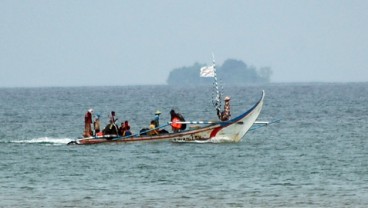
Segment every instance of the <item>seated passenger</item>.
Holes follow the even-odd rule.
[[[120,127],[119,128],[119,135],[122,136],[124,135],[125,131],[125,127],[123,122],[122,122]]]
[[[148,133],[149,136],[152,136],[159,135],[159,133],[156,128],[155,126],[155,122],[153,119],[150,124],[149,129],[150,131]]]
[[[127,120],[124,122],[124,130],[127,130],[129,128],[130,130],[130,126]]]
[[[185,120],[183,116],[179,113],[177,113],[173,110],[170,111],[171,119],[171,124],[173,132],[179,132],[181,130],[185,130],[186,128],[186,124],[182,122],[186,121]]]
[[[103,131],[103,134],[106,135],[117,135],[118,133],[118,129],[116,125],[111,121],[113,120],[110,120],[110,124],[107,125]]]
[[[125,132],[124,130],[124,135],[123,136],[127,137],[132,136],[132,132],[130,130],[130,126],[127,126]]]

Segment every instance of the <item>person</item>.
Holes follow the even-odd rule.
[[[115,111],[111,111],[111,113],[109,117],[109,120],[113,122],[112,123],[116,124],[114,123],[119,119],[115,118],[116,114],[115,116]]]
[[[124,136],[125,134],[125,126],[123,122],[122,122],[120,127],[119,128],[119,134],[120,136]]]
[[[119,130],[115,123],[114,124],[112,119],[110,119],[109,122],[109,124],[104,128],[103,133],[105,135],[117,135],[119,132]]]
[[[175,132],[179,132],[181,130],[182,126],[182,124],[177,122],[180,122],[180,119],[177,113],[172,109],[170,112],[171,120],[172,131]]]
[[[124,129],[125,131],[131,128],[130,127],[130,126],[128,121],[126,120],[124,123]]]
[[[224,106],[224,110],[221,114],[221,121],[225,121],[229,120],[231,116],[230,109],[230,97],[228,96],[226,96],[224,100],[225,102]]]
[[[130,126],[125,127],[126,130],[124,131],[124,135],[122,136],[129,137],[133,134],[132,133],[130,130]]]
[[[159,125],[160,115],[161,113],[158,109],[155,114],[154,120],[155,122],[155,127],[158,133],[161,134],[170,133],[164,129],[159,129],[160,123]]]
[[[155,125],[155,121],[153,120],[151,120],[149,128],[150,131],[148,133],[149,136],[152,136],[159,135],[159,133],[156,128]]]
[[[85,125],[84,132],[83,136],[86,137],[90,137],[92,134],[91,126],[92,122],[92,118],[93,110],[92,108],[88,110],[85,115]]]
[[[93,124],[95,132],[95,136],[96,135],[100,132],[100,118],[99,120],[100,115],[97,114],[95,117],[95,120]]]
[[[159,121],[161,112],[157,110],[155,114],[154,120],[155,124],[155,127],[158,128],[159,126]]]

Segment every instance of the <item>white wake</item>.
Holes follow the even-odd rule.
[[[64,144],[68,144],[68,143],[73,140],[70,138],[59,138],[45,137],[41,137],[39,138],[35,138],[28,140],[19,140],[13,141],[11,142],[18,143],[36,143],[51,144],[60,145]]]

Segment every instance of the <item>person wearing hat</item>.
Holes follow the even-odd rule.
[[[83,136],[86,137],[90,137],[92,134],[91,126],[92,122],[92,118],[93,110],[92,108],[88,110],[85,115],[85,127]]]
[[[230,110],[230,97],[228,96],[226,96],[224,100],[225,102],[224,106],[224,110],[221,114],[221,119],[222,121],[226,121],[230,119],[231,115]]]
[[[159,127],[159,121],[161,112],[158,110],[155,112],[154,123],[155,128]]]
[[[161,125],[159,124],[160,116],[161,112],[158,110],[155,112],[155,116],[153,122],[154,120],[154,125],[157,131],[161,134],[167,133],[169,132],[164,129],[161,129],[157,128]]]

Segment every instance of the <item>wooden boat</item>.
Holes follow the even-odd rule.
[[[256,121],[262,109],[264,101],[265,94],[262,90],[262,96],[252,107],[233,119],[227,121],[209,122],[185,122],[188,123],[200,124],[204,126],[197,126],[197,128],[191,128],[179,132],[162,134],[155,136],[139,135],[139,134],[126,137],[120,137],[116,135],[107,135],[94,137],[94,136],[85,138],[77,139],[69,144],[89,144],[112,143],[126,143],[131,142],[154,141],[163,141],[186,142],[196,142],[200,143],[205,142],[214,142],[219,141],[238,142],[241,140]]]

